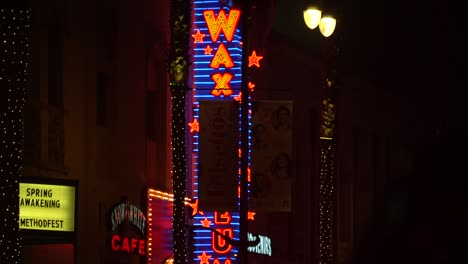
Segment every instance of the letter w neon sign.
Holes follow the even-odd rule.
[[[208,10],[203,12],[204,17],[209,30],[212,41],[215,42],[217,41],[222,30],[228,42],[232,41],[237,24],[240,16],[240,10],[231,9],[229,13],[229,17],[227,18],[224,10],[220,10],[218,17],[216,17],[213,10]]]

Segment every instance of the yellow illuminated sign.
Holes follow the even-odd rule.
[[[69,231],[73,232],[75,228],[75,186],[68,186],[47,184],[25,183],[20,183],[19,204],[20,202],[19,211],[19,225],[20,229],[40,230],[49,231]]]

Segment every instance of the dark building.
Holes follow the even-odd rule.
[[[169,39],[169,0],[117,1],[72,1],[50,0],[33,2],[31,83],[26,107],[23,175],[43,179],[59,179],[76,180],[79,185],[76,204],[76,239],[70,244],[25,244],[24,249],[25,263],[116,263],[116,258],[121,258],[122,263],[141,263],[140,255],[130,255],[123,258],[111,248],[107,239],[110,231],[109,212],[124,197],[145,213],[147,187],[171,193],[170,106],[166,58]],[[265,1],[256,1],[253,26],[249,29],[252,45],[264,57],[261,70],[251,73],[257,85],[254,97],[259,100],[289,100],[294,102],[293,143],[294,160],[292,210],[288,212],[259,213],[250,227],[257,232],[270,236],[272,243],[272,256],[250,256],[255,263],[316,263],[318,258],[319,132],[322,96],[321,75],[323,68],[323,40],[318,32],[309,31],[302,20],[302,5],[291,1]],[[357,75],[347,67],[340,67],[340,84],[337,94],[336,213],[336,263],[346,263],[356,242],[387,183],[403,174],[410,167],[412,140],[423,125],[413,122],[419,113],[408,114],[409,102],[382,90],[364,76]]]

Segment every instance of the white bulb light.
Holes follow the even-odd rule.
[[[314,7],[309,7],[307,10],[303,11],[304,20],[306,24],[310,29],[314,29],[319,25],[321,18],[321,14],[322,12],[318,9]]]
[[[325,16],[321,18],[319,25],[320,32],[321,32],[323,36],[328,37],[332,35],[335,29],[336,25],[336,19],[330,16]]]

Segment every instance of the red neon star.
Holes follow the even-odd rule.
[[[242,95],[240,91],[239,95],[234,97],[235,100],[239,102],[241,101],[241,97]]]
[[[199,255],[198,257],[201,261],[200,260],[200,264],[210,264],[209,261],[209,260],[211,257],[211,255],[207,255],[206,252],[207,251],[203,251],[202,255]]]
[[[195,215],[197,213],[198,209],[198,199],[193,203],[189,203],[189,206],[193,209],[192,214],[193,215]]]
[[[213,50],[209,45],[204,49],[204,54],[207,55],[211,55]]]
[[[251,82],[248,83],[248,89],[249,87],[250,91],[254,91],[254,87],[257,86]]]
[[[260,67],[259,61],[264,57],[262,56],[257,56],[255,51],[253,51],[251,56],[248,57],[249,61],[248,67],[250,67],[254,65],[258,67]]]
[[[248,212],[248,219],[251,220],[255,220],[254,217],[256,213],[257,212]]]
[[[199,132],[199,124],[197,120],[198,119],[193,119],[195,120],[191,123],[189,123],[187,124],[191,127],[190,132],[194,132],[195,131]]]
[[[194,39],[194,43],[198,43],[196,42],[202,43],[204,42],[203,39],[204,38],[206,34],[201,34],[200,29],[199,31],[198,29],[196,34],[192,34],[192,36]]]
[[[205,227],[209,228],[212,221],[209,221],[205,216],[205,219],[201,221],[199,222],[201,222],[203,227]]]

